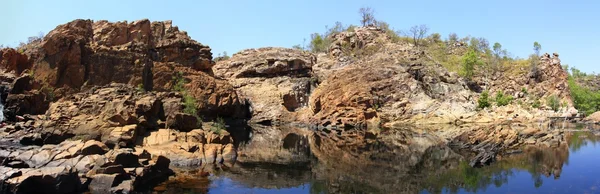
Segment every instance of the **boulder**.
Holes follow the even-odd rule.
[[[596,123],[600,123],[600,111],[598,112],[596,112],[590,115],[585,118],[585,121]]]
[[[92,180],[89,185],[89,189],[91,193],[96,194],[112,193],[111,190],[112,188],[117,186],[123,182],[127,177],[126,175],[120,174],[98,174],[91,176]]]
[[[199,121],[197,116],[183,113],[176,113],[175,116],[174,122],[172,126],[170,126],[182,132],[188,132],[194,129],[200,128],[200,122],[202,121]]]
[[[7,179],[5,181],[11,189],[12,193],[75,193],[79,190],[81,183],[79,178],[76,173],[66,166],[59,167],[44,167],[37,169],[29,169],[21,170],[22,175]]]
[[[139,156],[134,153],[133,149],[129,148],[120,148],[122,149],[112,150],[107,153],[106,154],[109,160],[114,162],[114,164],[122,165],[123,167],[128,168],[133,167],[137,167],[141,166],[138,160]]]
[[[104,143],[94,140],[93,140],[86,141],[81,150],[81,154],[84,155],[90,155],[97,154],[101,155],[107,152],[109,149]]]

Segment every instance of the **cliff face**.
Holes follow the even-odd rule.
[[[316,57],[312,54],[308,52],[293,49],[279,48],[270,48],[248,49],[233,55],[230,59],[218,62],[213,68],[215,76],[228,80],[236,90],[241,99],[243,99],[249,103],[250,113],[250,122],[261,123],[265,124],[298,121],[307,121],[304,117],[306,115],[309,96],[315,85],[313,74],[313,66],[316,62]]]
[[[142,85],[146,90],[161,91],[168,91],[172,89],[174,84],[173,77],[180,71],[187,82],[185,89],[197,99],[197,108],[204,113],[216,113],[216,115],[241,117],[242,106],[233,87],[226,82],[213,77],[211,68],[214,64],[210,48],[191,39],[186,32],[180,30],[169,21],[163,22],[151,22],[147,20],[142,20],[129,23],[125,22],[112,23],[107,21],[76,20],[69,23],[58,26],[41,40],[28,45],[19,53],[12,49],[5,49],[1,51],[2,55],[0,66],[6,72],[14,72],[17,76],[23,73],[25,69],[30,69],[29,73],[39,82],[40,87],[34,89],[40,90],[42,86],[51,89],[56,98],[67,96],[78,91],[88,89],[93,86],[102,86],[112,82],[128,84],[134,86]]]

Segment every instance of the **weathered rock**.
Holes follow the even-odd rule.
[[[586,121],[596,123],[600,123],[600,111],[598,112],[596,112],[590,115],[585,118]]]
[[[101,194],[108,193],[112,193],[111,190],[113,187],[117,186],[123,182],[127,177],[125,175],[119,174],[97,174],[93,176],[92,175],[92,180],[89,186],[89,188],[90,192],[96,194],[96,193]]]
[[[77,173],[73,172],[69,167],[61,166],[63,167],[44,167],[37,169],[30,169],[22,170],[22,175],[5,180],[13,193],[73,193],[78,191],[81,183]]]
[[[93,140],[86,141],[81,150],[81,154],[84,155],[90,155],[97,154],[101,155],[107,152],[109,149],[104,143],[94,140]]]
[[[129,148],[120,148],[122,149],[112,150],[107,153],[106,154],[110,161],[112,161],[116,164],[121,165],[126,168],[134,167],[138,167],[141,166],[138,160],[139,156],[134,154],[134,153],[133,149]]]
[[[7,72],[15,71],[15,74],[20,75],[22,72],[31,67],[32,64],[30,63],[26,54],[18,51],[12,48],[3,48],[5,49],[0,49],[0,67],[6,71]]]
[[[242,97],[250,103],[251,115],[251,122],[258,122],[268,123],[292,121],[297,120],[294,115],[297,110],[307,106],[308,98],[309,94],[314,86],[311,80],[312,72],[312,67],[316,62],[316,57],[308,52],[292,49],[279,48],[267,47],[269,48],[247,49],[235,54],[230,59],[219,61],[213,68],[215,76],[226,79],[232,84]]]
[[[199,100],[198,107],[202,112],[216,112],[223,116],[233,116],[243,108],[233,88],[226,82],[214,79],[211,68],[214,64],[210,48],[191,39],[186,32],[180,30],[169,21],[161,22],[151,22],[147,20],[142,20],[129,23],[125,22],[112,23],[104,20],[94,22],[90,20],[75,20],[66,24],[60,25],[50,32],[40,41],[36,41],[23,48],[25,53],[20,53],[12,49],[1,49],[0,54],[0,65],[8,71],[14,71],[18,76],[27,69],[31,70],[33,77],[51,93],[55,98],[61,98],[72,93],[95,86],[100,86],[112,83],[123,83],[135,86],[142,83],[146,90],[168,91],[172,89],[173,83],[172,77],[178,72],[182,72],[188,83],[185,87],[189,93]],[[32,114],[42,114],[48,106],[30,106],[37,109],[23,109]],[[27,91],[32,88],[16,87],[15,92]],[[39,99],[38,103],[45,102]]]
[[[186,132],[188,132],[192,130],[192,129],[196,129],[200,127],[199,123],[202,121],[199,121],[197,117],[193,115],[182,113],[176,113],[175,116],[174,122],[172,126],[170,127],[173,127],[179,131]]]

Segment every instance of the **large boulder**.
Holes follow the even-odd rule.
[[[8,186],[10,192],[15,193],[65,193],[74,193],[79,191],[81,183],[77,173],[67,166],[62,166],[58,167],[45,167],[37,169],[13,169],[7,179],[3,179],[4,183]],[[0,171],[7,168],[6,167],[2,167]],[[21,175],[16,176],[15,172]]]
[[[266,47],[268,48],[250,49],[244,50],[235,54],[228,60],[219,61],[213,68],[215,76],[228,80],[238,92],[240,96],[248,101],[250,105],[251,115],[250,122],[265,123],[269,123],[281,121],[292,121],[296,120],[296,114],[308,105],[308,96],[315,86],[312,73],[312,67],[316,62],[316,57],[312,54],[304,51],[293,49]]]

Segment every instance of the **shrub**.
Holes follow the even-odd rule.
[[[521,92],[526,95],[528,94],[528,92],[526,88],[524,87],[523,86]]]
[[[478,58],[475,50],[473,49],[469,49],[469,50],[462,58],[462,67],[461,75],[468,79],[470,79],[472,78],[474,74],[474,70],[475,66],[481,64],[481,63]]]
[[[173,86],[173,90],[179,92],[184,93],[185,89],[184,90],[185,80],[183,77],[183,73],[181,72],[176,72],[174,76],[172,78],[174,83]]]
[[[541,103],[539,99],[535,99],[533,103],[532,102],[532,107],[535,108],[540,108],[541,104]]]
[[[52,101],[56,100],[55,99],[54,88],[50,86],[46,85],[43,85],[41,89],[40,89],[46,96],[47,100]]]
[[[600,111],[600,92],[596,91],[596,92],[584,87],[578,85],[573,78],[575,76],[569,76],[568,83],[570,91],[574,106],[577,109],[584,112],[587,116],[597,111]]]
[[[187,92],[183,94],[184,104],[184,108],[183,112],[187,114],[193,115],[197,116],[196,101],[194,97],[190,95]]]
[[[479,109],[483,109],[487,107],[490,107],[489,98],[489,93],[486,89],[486,91],[483,91],[478,100],[478,107]]]
[[[192,95],[188,93],[184,86],[186,82],[183,76],[183,72],[177,72],[173,77],[173,83],[174,81],[173,89],[174,91],[178,91],[182,94],[184,103],[184,107],[183,112],[194,116],[197,117],[199,122],[201,121],[200,117],[198,116],[196,107],[197,107],[196,99]]]
[[[496,94],[495,99],[497,106],[505,106],[509,104],[510,104],[513,99],[513,97],[509,95],[505,95],[503,91],[498,91]]]
[[[556,112],[559,110],[560,106],[560,102],[559,98],[555,95],[552,95],[547,98],[547,106],[552,107],[550,108]]]
[[[326,37],[322,37],[324,36],[318,33],[315,33],[311,35],[310,50],[313,52],[326,52],[329,46],[330,42],[329,40],[326,40]]]
[[[226,129],[226,126],[224,120],[220,117],[218,117],[213,123],[210,128],[210,129],[213,133],[220,134],[221,134],[222,131]]]
[[[141,83],[137,85],[136,90],[139,92],[144,92],[145,90],[144,89],[144,85]]]

